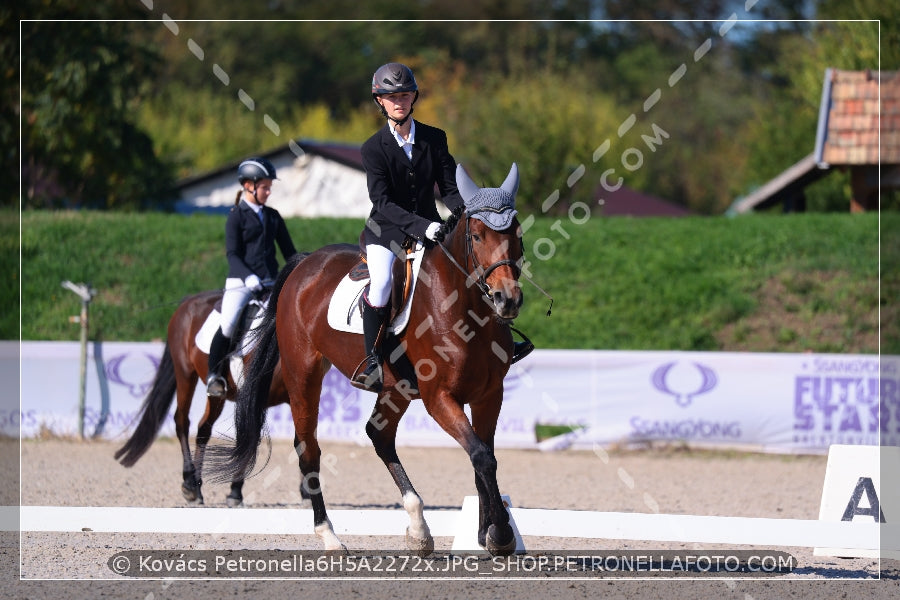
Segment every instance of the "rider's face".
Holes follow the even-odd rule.
[[[411,110],[412,104],[415,98],[415,92],[397,92],[399,93],[386,94],[378,96],[379,102],[389,116],[397,119],[401,119],[409,114]]]
[[[254,201],[260,205],[265,205],[266,202],[272,190],[272,179],[262,179],[256,182],[255,187],[255,199],[253,195],[254,186],[253,182],[246,182],[245,187],[249,201]]]

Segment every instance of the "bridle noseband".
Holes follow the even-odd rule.
[[[488,207],[483,207],[471,212],[466,211],[463,216],[465,220],[465,267],[456,260],[442,243],[438,244],[449,259],[468,279],[472,280],[486,298],[490,299],[490,289],[486,280],[494,270],[503,266],[509,266],[513,270],[515,278],[518,279],[521,273],[521,268],[517,261],[507,258],[494,262],[486,268],[482,267],[475,256],[470,228],[470,219],[479,212],[487,212],[500,213],[510,209],[499,210]],[[471,259],[472,271],[467,270]]]

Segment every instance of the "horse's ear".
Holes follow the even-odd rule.
[[[457,188],[464,202],[468,204],[481,188],[470,178],[470,177],[461,164],[457,164],[456,176]]]
[[[519,184],[519,176],[517,164],[513,163],[506,179],[501,186],[501,189],[509,193],[514,199],[517,192]]]

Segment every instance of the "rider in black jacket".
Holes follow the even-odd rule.
[[[393,262],[398,255],[402,256],[404,243],[409,240],[439,242],[442,236],[442,222],[437,210],[434,191],[437,186],[442,202],[452,211],[464,208],[456,183],[456,163],[448,148],[447,137],[444,131],[412,119],[413,106],[419,95],[417,82],[410,68],[400,63],[389,63],[377,68],[372,80],[372,98],[388,122],[362,145],[361,154],[366,173],[369,197],[373,205],[363,233],[370,279],[369,289],[362,299],[366,366],[350,381],[355,387],[377,392],[381,390],[383,382],[380,330],[386,327],[389,314]],[[515,361],[531,350],[517,342]]]
[[[221,323],[211,343],[209,358],[209,374],[207,378],[207,393],[209,397],[222,398],[226,393],[226,358],[232,342],[231,338],[241,311],[248,303],[253,293],[261,291],[265,284],[270,284],[278,275],[278,264],[275,250],[276,242],[286,260],[297,252],[283,219],[278,211],[265,205],[277,175],[274,166],[266,158],[254,157],[243,161],[238,168],[238,178],[242,188],[238,193],[235,202],[229,213],[226,223],[226,254],[229,268],[222,303]]]

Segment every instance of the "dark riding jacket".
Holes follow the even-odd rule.
[[[446,135],[443,130],[415,121],[415,142],[412,146],[412,159],[408,158],[396,140],[387,124],[366,141],[361,148],[362,160],[366,172],[369,197],[373,205],[364,232],[365,243],[392,247],[394,243],[401,245],[408,236],[419,241],[425,240],[425,231],[430,223],[442,221],[437,210],[434,190],[437,185],[442,202],[451,210],[463,205],[455,180],[456,163],[449,151]]]
[[[275,250],[276,242],[285,259],[297,253],[283,219],[278,211],[266,206],[261,207],[262,223],[254,211],[243,199],[231,208],[226,223],[226,252],[229,268],[228,277],[244,279],[251,274],[255,274],[262,281],[269,279],[274,280],[277,276],[279,268]]]

